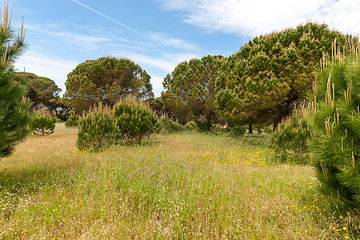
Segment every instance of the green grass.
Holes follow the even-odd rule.
[[[58,124],[54,135],[43,137],[30,137],[20,145],[12,156],[1,160],[0,167],[0,239],[215,239],[335,239],[358,238],[357,231],[360,221],[355,213],[342,214],[333,207],[338,205],[336,199],[323,196],[318,192],[318,186],[313,167],[307,166],[273,165],[271,149],[250,145],[239,140],[227,137],[187,133],[164,135],[158,135],[142,146],[123,146],[95,154],[76,150],[76,129],[65,129],[62,124]]]

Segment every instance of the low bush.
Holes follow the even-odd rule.
[[[230,129],[230,133],[229,131],[230,136],[235,137],[239,137],[243,136],[246,132],[246,127],[244,126],[238,126],[234,127],[231,127]]]
[[[119,132],[118,136],[122,139],[117,139],[117,141],[122,141],[125,143],[131,143],[136,142],[140,143],[144,136],[148,136],[155,132],[158,127],[158,119],[156,114],[152,111],[150,107],[141,102],[134,98],[129,97],[119,101],[114,107],[112,113],[114,117],[116,126]]]
[[[79,131],[77,145],[80,150],[97,151],[111,147],[112,145],[125,144],[131,144],[135,142],[140,143],[144,136],[148,136],[154,132],[158,126],[158,121],[157,117],[148,106],[133,98],[130,97],[119,101],[115,104],[113,110],[106,106],[99,105],[93,109],[90,109],[89,113],[81,118],[79,124]]]
[[[55,124],[57,120],[57,118],[53,117],[50,112],[46,109],[39,109],[34,111],[32,120],[30,125],[32,130],[34,134],[43,136],[45,135],[49,135],[53,133],[55,128]]]
[[[115,120],[113,116],[109,107],[100,104],[89,110],[89,113],[81,118],[79,122],[79,131],[78,135],[77,146],[80,150],[99,151],[106,149],[110,147],[116,143],[116,139],[119,138],[119,130],[115,124]]]
[[[71,112],[70,116],[69,117],[65,123],[65,126],[68,127],[78,127],[79,125],[79,117],[75,112]]]
[[[159,128],[158,130],[159,132],[170,133],[176,132],[184,130],[184,126],[181,125],[174,121],[170,119],[166,116],[164,116],[160,118],[159,123]]]
[[[273,135],[272,143],[274,147],[275,153],[275,157],[279,162],[288,163],[307,164],[311,163],[309,150],[307,144],[307,140],[309,139],[311,132],[308,120],[308,116],[311,110],[309,106],[305,106],[305,103],[293,112],[292,116],[289,117],[282,122],[280,124]]]

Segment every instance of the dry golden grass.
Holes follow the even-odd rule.
[[[158,135],[143,146],[121,146],[111,150],[94,154],[76,150],[76,129],[67,129],[58,124],[55,134],[47,137],[30,137],[23,143],[19,145],[12,156],[1,160],[0,169],[0,239],[259,239],[343,239],[358,236],[354,226],[359,222],[356,216],[350,214],[339,218],[334,210],[327,207],[333,199],[322,196],[317,191],[318,184],[312,167],[271,164],[272,150],[243,144],[237,140],[209,135],[189,134]]]

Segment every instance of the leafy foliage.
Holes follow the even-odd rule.
[[[217,86],[216,106],[224,118],[230,123],[236,124],[265,123],[272,121],[275,127],[280,121],[291,113],[293,108],[302,101],[311,87],[314,78],[313,71],[319,64],[320,60],[323,56],[327,57],[331,57],[331,47],[335,38],[342,46],[354,37],[344,35],[336,31],[332,31],[324,24],[321,25],[317,24],[309,23],[304,25],[301,25],[294,29],[287,29],[283,31],[257,37],[244,46],[236,53],[228,58],[222,67],[221,72],[216,82]]]
[[[43,136],[45,135],[49,135],[53,133],[55,128],[55,124],[57,119],[53,117],[49,110],[45,109],[37,109],[39,110],[35,110],[33,114],[33,118],[30,125],[32,130],[34,134]]]
[[[119,144],[130,144],[136,142],[141,143],[142,138],[151,134],[157,129],[158,121],[156,114],[146,105],[138,100],[128,96],[127,98],[120,100],[112,109],[108,106],[100,104],[80,119],[79,126],[79,131],[77,145],[80,150],[98,151]]]
[[[185,124],[187,122],[192,120],[201,121],[205,126],[208,131],[212,124],[217,122],[218,115],[214,105],[215,95],[215,80],[219,74],[221,65],[225,58],[221,56],[212,56],[208,55],[200,59],[193,59],[188,62],[186,61],[178,65],[171,74],[167,75],[163,83],[165,90],[162,94],[162,97],[165,109],[169,110],[181,124]]]
[[[348,202],[354,202],[358,207],[360,203],[360,116],[359,106],[360,106],[360,62],[358,49],[350,56],[345,58],[338,50],[335,59],[321,70],[318,77],[319,85],[315,87],[312,99],[315,106],[314,112],[312,118],[313,137],[309,143],[316,157],[316,164],[318,179],[321,181],[323,190],[329,193],[339,195]]]
[[[90,106],[100,102],[109,106],[112,108],[119,99],[129,95],[133,95],[142,100],[148,99],[153,97],[152,86],[150,82],[150,75],[138,65],[128,59],[122,58],[102,57],[95,60],[88,60],[78,65],[68,76],[66,83],[66,91],[64,95],[64,104],[75,111],[80,114],[89,110]]]
[[[8,4],[5,4],[3,11],[3,16],[0,21],[0,157],[2,157],[10,155],[16,144],[20,141],[29,133],[28,128],[29,121],[28,110],[30,103],[24,99],[25,93],[25,88],[19,83],[14,80],[14,74],[11,69],[15,60],[23,50],[25,46],[24,42],[25,34],[22,26],[17,36],[15,35],[10,25],[10,19],[8,13]]]

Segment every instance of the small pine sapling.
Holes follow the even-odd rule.
[[[32,120],[30,125],[32,130],[34,134],[43,136],[52,134],[53,133],[55,128],[56,118],[52,116],[50,112],[46,109],[42,108],[44,109],[39,109],[34,111]]]
[[[128,144],[134,142],[141,143],[142,138],[145,136],[149,136],[156,131],[158,123],[158,119],[156,114],[152,111],[150,107],[136,99],[132,97],[128,97],[121,100],[116,103],[113,109],[113,116],[120,132],[121,139],[116,139],[122,142]]]
[[[119,138],[119,130],[116,125],[115,121],[111,113],[111,109],[107,106],[105,106],[100,103],[98,106],[94,106],[94,108],[90,108],[89,113],[84,115],[79,122],[79,131],[78,135],[77,146],[79,150],[86,151],[88,150],[94,152],[100,151],[108,148],[115,144],[116,144],[116,139]]]

